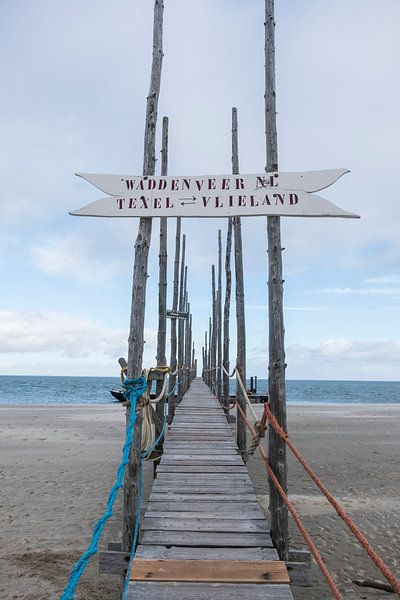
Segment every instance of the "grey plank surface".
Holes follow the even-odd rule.
[[[136,554],[137,558],[162,559],[169,559],[206,560],[239,560],[244,558],[247,560],[279,560],[277,552],[274,548],[258,547],[249,547],[245,549],[232,547],[185,547],[173,546],[169,547],[163,546],[139,545]]]
[[[182,465],[160,464],[157,469],[157,474],[166,473],[201,473],[205,474],[214,473],[223,473],[230,474],[247,472],[247,471],[244,465],[200,465]]]
[[[213,494],[219,496],[236,495],[237,493],[242,494],[246,494],[251,497],[253,490],[248,484],[232,485],[224,488],[216,483],[215,485],[210,484],[201,486],[194,484],[193,485],[176,483],[174,486],[165,486],[158,484],[153,486],[154,493],[169,495],[172,494],[191,495],[195,494],[202,495],[200,494],[207,495]]]
[[[128,589],[127,600],[237,600],[294,600],[288,585],[254,584],[225,584],[183,583],[142,582],[131,582]]]
[[[184,494],[180,493],[172,493],[166,494],[162,493],[152,492],[151,499],[155,501],[178,501],[182,502],[197,501],[214,501],[223,502],[227,501],[234,502],[241,502],[245,501],[249,502],[254,501],[254,493],[243,493],[227,494],[223,493],[219,494],[217,499],[216,494],[204,493],[188,493]]]
[[[217,400],[201,381],[195,380],[183,400],[176,408],[174,420],[168,430],[164,444],[164,450],[141,529],[136,556],[143,559],[236,560],[278,560],[277,552],[272,546],[268,525],[256,500],[251,480],[232,436],[231,429]],[[257,599],[293,600],[289,585],[255,584],[221,584],[162,582],[129,582],[127,599],[198,600],[242,600]]]
[[[243,473],[184,473],[158,473],[157,478],[157,482],[169,483],[173,484],[177,482],[181,483],[185,481],[190,481],[197,484],[201,484],[204,482],[215,482],[223,484],[230,482],[245,482],[251,484],[251,480],[247,473],[243,471]]]
[[[204,546],[219,546],[242,547],[242,548],[259,546],[272,547],[272,543],[269,534],[257,533],[214,532],[168,531],[156,530],[142,532],[140,538],[140,543],[143,544],[155,545],[155,544],[183,546],[193,546],[197,547]]]
[[[142,531],[164,530],[169,531],[198,531],[205,532],[209,531],[213,532],[252,533],[268,533],[265,520],[261,519],[256,520],[244,517],[240,520],[232,519],[211,518],[204,516],[200,518],[188,518],[181,515],[164,517],[154,517],[146,515],[143,521]]]
[[[163,500],[165,501],[150,500],[148,507],[148,512],[194,512],[207,513],[211,512],[222,517],[226,515],[244,515],[248,516],[253,515],[258,518],[262,518],[262,514],[258,504],[253,501],[246,502],[230,501],[218,502],[215,497],[212,501],[175,501]]]
[[[175,517],[185,519],[185,518],[204,519],[216,519],[220,520],[231,519],[246,519],[259,520],[265,522],[265,520],[259,511],[250,509],[243,507],[234,511],[211,510],[207,511],[203,510],[191,511],[187,511],[183,509],[181,511],[175,510],[155,510],[149,506],[146,512],[146,517],[167,518]]]

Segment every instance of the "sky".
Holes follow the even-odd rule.
[[[103,196],[74,172],[138,174],[142,173],[144,124],[151,63],[153,4],[152,0],[2,0],[0,7],[0,58],[3,86],[1,98],[0,229],[0,375],[119,375],[118,356],[126,356],[132,286],[133,250],[137,229],[136,219],[80,219],[67,213]],[[276,61],[279,168],[283,172],[347,167],[351,172],[320,194],[346,210],[360,214],[361,220],[282,218],[287,378],[292,379],[400,380],[400,213],[398,192],[400,121],[400,38],[398,34],[400,7],[398,0],[334,0],[276,0]],[[262,173],[265,165],[264,98],[264,1],[256,0],[165,0],[164,55],[159,111],[159,131],[163,115],[169,117],[169,175],[182,175],[231,173],[231,107],[238,107],[240,172]],[[248,375],[267,376],[268,344],[266,218],[243,219]],[[211,302],[211,264],[216,262],[218,227],[226,237],[226,219],[195,220],[183,220],[189,260],[188,282],[197,354],[200,358]],[[154,366],[157,331],[158,224],[155,220],[149,267],[144,366]],[[175,222],[169,220],[169,280],[171,284]],[[235,321],[231,320],[231,356],[235,356]]]

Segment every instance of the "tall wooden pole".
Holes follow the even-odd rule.
[[[272,412],[286,432],[287,427],[286,418],[285,367],[283,301],[282,254],[280,223],[280,217],[267,217],[268,243],[268,256],[269,278],[268,282],[269,330],[269,398]],[[278,159],[276,113],[275,58],[275,41],[274,0],[266,0],[265,5],[265,108],[267,172],[278,171]],[[289,549],[288,526],[288,511],[272,481],[270,479],[270,496],[271,530],[272,539],[281,560],[287,560]],[[284,490],[287,491],[287,471],[286,448],[285,444],[271,428],[269,435],[269,459],[273,470]]]
[[[232,278],[231,273],[231,257],[232,235],[232,218],[228,218],[228,226],[226,247],[225,268],[226,287],[225,290],[224,315],[223,330],[223,365],[227,372],[230,368],[229,353],[229,345],[230,341],[229,334],[230,307],[231,293],[231,282]],[[224,372],[223,377],[223,400],[226,411],[229,404],[229,377]]]
[[[208,375],[207,371],[208,367],[208,353],[207,334],[207,329],[205,332],[204,357],[203,372],[204,370],[203,377],[204,380],[207,384],[208,379]]]
[[[186,322],[185,341],[185,393],[189,387],[190,383],[190,375],[191,353],[191,333],[190,335],[192,317],[190,314],[190,303],[188,303],[186,309],[189,313],[189,317]]]
[[[217,369],[216,373],[217,377],[217,395],[220,402],[222,402],[222,372],[221,368],[222,360],[222,244],[221,231],[219,228],[218,233],[218,281],[217,304]]]
[[[244,291],[243,256],[242,244],[241,223],[240,217],[233,217],[234,243],[235,269],[236,293],[236,311],[237,333],[237,356],[236,365],[245,386],[246,386],[246,339],[245,316]],[[233,174],[239,174],[238,133],[238,126],[237,109],[232,107],[232,170]],[[246,459],[246,424],[238,410],[237,412],[237,444],[244,458]],[[246,403],[241,388],[237,382],[236,391],[236,398],[245,414],[246,412]]]
[[[159,274],[159,316],[157,342],[157,357],[156,355],[157,366],[165,366],[167,362],[166,355],[166,321],[167,285],[167,217],[160,217]],[[168,117],[163,117],[162,142],[162,147],[161,154],[162,158],[161,169],[161,175],[166,176],[168,171]],[[164,403],[161,399],[156,406],[156,412],[162,422],[164,415]],[[156,390],[157,397],[162,393],[163,381],[157,381]]]
[[[176,220],[175,255],[174,260],[173,300],[172,305],[172,310],[177,312],[178,306],[179,282],[180,245],[181,227],[181,219],[179,216]],[[175,372],[178,364],[177,359],[177,319],[171,319],[171,352],[170,363],[171,371]],[[174,390],[177,378],[175,374],[170,376],[169,393],[168,420],[171,424],[174,415],[175,405],[175,399]]]
[[[128,354],[128,378],[135,377],[141,375],[143,355],[144,335],[145,304],[148,262],[148,256],[151,239],[152,218],[140,218],[139,227],[135,247],[132,300]],[[161,73],[163,54],[162,46],[163,16],[164,5],[163,0],[155,0],[154,9],[153,48],[150,88],[147,100],[144,149],[143,175],[151,175],[155,174],[155,140],[159,93],[161,81]],[[137,513],[139,474],[141,451],[141,434],[142,420],[139,415],[135,424],[133,442],[124,483],[122,547],[123,551],[130,552],[132,545]],[[130,418],[130,407],[128,405],[126,419],[128,424]]]
[[[182,237],[182,251],[181,260],[180,279],[179,302],[179,311],[183,313],[185,301],[185,293],[186,291],[184,287],[185,273],[185,261],[186,239],[185,233]],[[184,323],[182,319],[179,319],[178,324],[178,368],[183,369],[184,353]],[[179,376],[178,375],[179,382],[177,394],[177,400],[179,403],[182,398],[184,371],[181,370]]]
[[[208,364],[208,385],[211,389],[212,385],[212,374],[211,370],[212,358],[212,319],[213,318],[209,317],[209,343]]]
[[[212,349],[211,364],[212,390],[215,395],[216,392],[216,374],[217,352],[217,296],[215,276],[215,265],[212,265]]]

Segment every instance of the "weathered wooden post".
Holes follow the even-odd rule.
[[[218,233],[218,281],[217,304],[217,373],[216,371],[217,379],[217,395],[220,402],[222,403],[222,371],[221,367],[222,363],[222,246],[221,231],[219,228]]]
[[[195,376],[194,374],[195,362],[195,345],[193,341],[192,342],[193,332],[191,328],[191,333],[192,349],[191,368],[191,382],[194,378]]]
[[[128,378],[140,376],[142,369],[144,338],[145,299],[147,278],[148,256],[151,239],[152,219],[141,217],[135,247],[132,300],[128,355]],[[143,175],[154,175],[156,162],[155,149],[155,139],[159,93],[160,89],[163,52],[162,47],[163,15],[164,5],[163,0],[155,0],[154,9],[153,49],[151,77],[149,94],[147,98],[144,151]],[[129,464],[126,470],[124,484],[122,550],[127,552],[131,551],[137,513],[139,474],[141,455],[141,434],[142,420],[139,415],[135,424],[134,435]],[[128,423],[130,419],[130,406],[128,405],[126,418]]]
[[[159,258],[159,301],[158,310],[159,314],[157,342],[157,357],[156,355],[157,366],[165,366],[167,361],[166,356],[166,318],[167,288],[167,217],[160,217],[160,235]],[[163,121],[162,138],[162,147],[161,154],[162,158],[161,169],[161,175],[167,175],[168,167],[168,118],[164,117]],[[157,404],[156,408],[156,412],[161,421],[164,419],[164,401],[160,400]],[[163,381],[157,379],[156,390],[157,397],[162,393]]]
[[[229,333],[230,308],[231,292],[231,282],[232,278],[231,273],[231,257],[232,235],[232,218],[228,218],[227,240],[226,245],[225,270],[226,287],[225,290],[224,315],[223,330],[223,365],[227,372],[230,368],[229,353],[229,346],[230,342]],[[229,405],[229,376],[225,373],[223,373],[223,403],[224,401],[225,411]]]
[[[280,217],[267,216],[268,242],[268,263],[269,273],[268,286],[269,328],[269,397],[272,412],[286,432],[287,426],[286,420],[285,365],[283,302],[282,255],[280,224]],[[267,172],[278,172],[278,159],[276,113],[275,58],[275,41],[274,0],[266,0],[265,5],[265,108]],[[271,537],[281,560],[288,560],[289,547],[288,528],[288,511],[272,481],[270,480]],[[287,472],[286,445],[270,427],[269,436],[269,461],[283,489],[287,492]]]
[[[237,333],[237,354],[236,365],[245,387],[246,385],[246,339],[245,316],[244,293],[243,258],[241,226],[241,219],[237,216],[233,218],[234,242],[235,270],[236,292],[236,311]],[[239,174],[238,135],[238,128],[237,109],[232,107],[232,170],[233,174]],[[237,412],[237,444],[245,460],[246,458],[246,425],[238,410]],[[236,391],[236,398],[245,414],[246,412],[246,403],[241,388],[237,382]]]
[[[176,218],[175,256],[174,261],[173,299],[172,306],[172,311],[176,312],[178,308],[179,278],[180,247],[181,225],[181,217]],[[177,358],[177,318],[171,318],[171,345],[170,366],[173,374],[176,370],[178,365]],[[175,403],[175,399],[174,390],[177,378],[175,374],[170,376],[169,391],[168,420],[171,424],[174,415]]]
[[[184,375],[183,367],[184,355],[184,323],[182,319],[179,319],[178,324],[178,367],[180,371],[178,375],[178,380],[177,401],[180,402],[182,398],[183,389],[184,381],[183,383]],[[184,287],[185,273],[185,261],[186,237],[183,233],[182,240],[182,251],[181,262],[180,279],[179,302],[179,311],[183,313],[185,300],[185,295],[186,291]]]
[[[217,297],[215,275],[215,265],[212,265],[212,347],[211,365],[212,389],[213,393],[216,394],[216,381],[217,383],[216,374],[217,352]]]
[[[182,364],[182,385],[180,391],[180,401],[182,400],[183,396],[186,392],[187,384],[186,356],[186,346],[187,324],[188,324],[186,319],[182,321],[182,357],[183,355]],[[183,312],[187,313],[188,301],[187,281],[188,277],[188,268],[185,264],[184,277],[184,293]]]
[[[185,341],[184,364],[184,392],[185,394],[189,386],[189,380],[190,378],[188,369],[190,360],[191,349],[190,344],[190,317],[184,321],[185,327]],[[185,308],[186,312],[190,313],[190,304],[191,303],[187,302]]]
[[[212,319],[213,318],[209,317],[209,346],[208,367],[208,385],[211,390],[212,386],[212,374],[211,370],[212,358]]]
[[[208,365],[208,348],[207,333],[207,329],[205,332],[204,355],[204,359],[203,370],[204,371],[203,376],[205,383],[208,383],[208,371],[207,373]]]

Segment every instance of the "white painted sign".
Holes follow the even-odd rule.
[[[329,187],[350,170],[346,169],[334,169],[332,170],[301,172],[278,172],[244,175],[211,175],[178,177],[166,176],[137,176],[77,173],[77,175],[95,186],[108,195],[126,197],[127,194],[137,194],[149,192],[162,193],[168,195],[173,195],[176,201],[178,196],[182,197],[210,193],[228,194],[239,192],[250,194],[266,188],[279,188],[292,191],[316,192]]]
[[[175,177],[134,177],[111,175],[79,174],[85,179],[111,195],[70,213],[77,216],[106,217],[213,217],[273,215],[278,216],[329,217],[359,218],[356,214],[346,211],[307,190],[321,189],[330,185],[348,171],[344,169],[337,170],[302,173],[275,173],[271,174]]]

